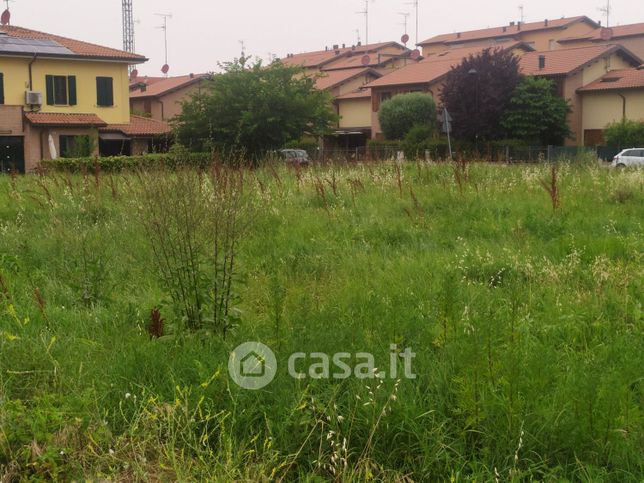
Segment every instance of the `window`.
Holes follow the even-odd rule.
[[[0,105],[4,104],[4,78],[3,73],[0,73]]]
[[[69,76],[47,75],[46,80],[47,105],[59,105],[63,106],[68,105],[72,106],[77,104],[76,81],[76,76]]]
[[[97,105],[101,107],[110,107],[114,105],[113,79],[110,77],[96,77],[97,95]]]

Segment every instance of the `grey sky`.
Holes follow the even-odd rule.
[[[163,62],[163,32],[158,28],[163,20],[154,13],[173,13],[168,30],[170,75],[175,75],[216,70],[217,62],[229,60],[239,55],[241,49],[240,40],[244,41],[247,53],[267,59],[270,53],[276,55],[323,49],[334,44],[354,44],[357,40],[356,28],[365,42],[365,17],[354,13],[365,9],[363,0],[134,0],[137,52],[146,55],[151,61],[138,69],[142,74],[159,75]],[[604,19],[599,8],[606,0],[420,0],[420,40],[438,34],[500,25],[519,18],[519,4],[523,2],[526,22],[564,16],[587,15],[596,20]],[[11,2],[12,24],[115,47],[121,48],[121,0],[16,0]],[[374,0],[369,2],[370,16],[369,41],[399,40],[404,30],[402,12],[410,12],[409,32],[414,43],[414,20],[412,0]],[[644,5],[641,0],[612,0],[611,25],[644,22]]]

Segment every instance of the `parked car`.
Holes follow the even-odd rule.
[[[305,150],[297,149],[283,149],[279,151],[280,155],[285,161],[296,164],[306,165],[310,163],[310,160],[308,154]]]
[[[612,164],[613,167],[620,168],[635,166],[644,166],[644,148],[633,148],[624,150],[614,157]]]

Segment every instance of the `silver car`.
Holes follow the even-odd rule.
[[[291,163],[305,165],[309,164],[310,160],[308,154],[305,150],[297,149],[283,149],[279,151],[279,152],[286,161]]]
[[[620,168],[636,166],[644,166],[644,148],[633,148],[624,150],[614,157],[612,164],[613,167]]]

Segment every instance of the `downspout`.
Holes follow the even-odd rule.
[[[625,121],[626,119],[626,99],[624,95],[620,93],[616,94],[621,97],[623,102],[623,109],[622,120]]]
[[[33,92],[33,76],[32,67],[38,57],[38,54],[34,54],[33,58],[31,60],[28,65],[29,79],[29,90]],[[33,105],[30,105],[31,110],[34,111],[34,109]]]

